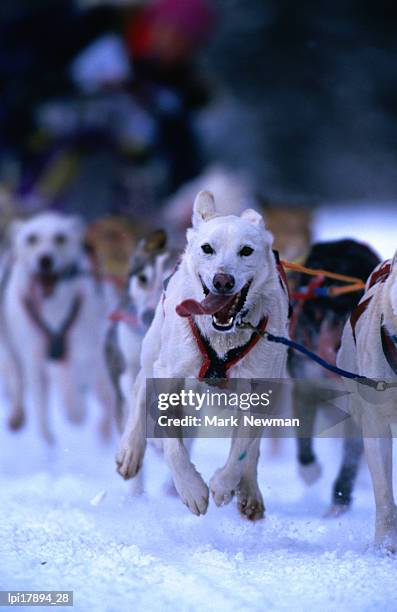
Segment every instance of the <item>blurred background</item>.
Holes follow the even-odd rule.
[[[397,191],[397,5],[386,0],[350,0],[294,2],[283,0],[4,0],[0,3],[0,203],[3,225],[16,214],[30,214],[45,207],[83,215],[106,252],[118,247],[153,226],[168,225],[178,232],[189,223],[192,199],[199,188],[211,188],[226,211],[249,205],[264,208],[283,255],[294,258],[302,254],[311,238],[335,238],[347,233],[368,241],[389,257],[393,239],[386,245],[380,217],[392,214]]]

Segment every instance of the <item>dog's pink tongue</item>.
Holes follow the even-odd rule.
[[[186,299],[176,306],[176,311],[179,316],[184,317],[188,317],[192,315],[211,315],[216,313],[225,307],[234,299],[234,295],[222,295],[210,293],[200,302],[193,299]]]

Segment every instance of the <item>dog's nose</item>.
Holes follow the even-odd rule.
[[[232,275],[224,273],[216,273],[213,279],[213,285],[218,293],[228,293],[234,288],[235,284],[235,279]]]
[[[52,270],[53,266],[53,258],[49,255],[42,255],[39,260],[39,265],[41,273],[42,272],[49,272]]]
[[[142,322],[145,326],[149,327],[154,317],[155,311],[154,309],[147,309],[142,313],[141,320],[142,318]]]

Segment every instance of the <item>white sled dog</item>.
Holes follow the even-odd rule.
[[[9,268],[3,279],[1,305],[3,345],[8,347],[12,359],[18,366],[13,387],[11,413],[9,419],[10,427],[16,429],[24,423],[26,402],[30,401],[37,413],[39,429],[45,440],[50,443],[54,440],[49,422],[48,397],[50,378],[54,381],[69,419],[74,422],[81,422],[85,415],[84,398],[80,392],[81,385],[91,385],[102,408],[101,431],[104,435],[109,433],[113,418],[114,398],[102,351],[107,322],[109,293],[92,272],[83,248],[84,226],[79,218],[46,211],[28,220],[13,222],[11,229],[11,255]]]
[[[117,399],[116,414],[118,428],[122,430],[126,420],[127,406],[130,393],[140,368],[140,357],[142,341],[154,317],[155,310],[162,294],[165,278],[171,274],[176,255],[166,250],[167,236],[163,230],[157,230],[140,240],[131,258],[130,264],[128,284],[117,308],[110,315],[111,323],[106,340],[106,354],[107,366],[114,386]]]
[[[250,331],[238,329],[237,324],[243,319],[278,334],[286,335],[288,322],[288,296],[286,287],[280,275],[272,248],[272,235],[266,230],[262,216],[249,208],[239,216],[217,216],[213,195],[205,191],[199,193],[194,204],[192,226],[187,233],[187,247],[177,270],[171,278],[142,346],[141,367],[133,392],[135,404],[131,410],[116,459],[119,473],[125,478],[133,477],[140,468],[145,450],[145,396],[146,378],[208,378],[215,372],[218,378],[286,378],[287,350],[260,340]],[[215,503],[221,505],[228,503],[237,493],[239,509],[243,516],[254,520],[263,516],[264,505],[257,481],[257,467],[260,438],[235,438],[232,442],[230,453],[225,466],[213,475],[210,486]],[[182,438],[163,439],[165,457],[170,467],[176,489],[182,500],[195,515],[204,514],[207,510],[209,494],[208,487],[190,460]],[[203,365],[203,345],[206,351]]]
[[[397,368],[397,252],[392,260],[388,260],[376,268],[367,281],[365,294],[345,325],[337,361],[338,366],[375,380],[396,382]],[[397,511],[393,495],[392,474],[392,443],[391,426],[397,419],[396,388],[383,391],[377,391],[356,383],[348,382],[348,387],[353,392],[351,396],[351,408],[353,416],[359,416],[363,431],[365,452],[371,476],[374,492],[376,509],[375,532],[375,545],[392,552],[397,552]]]

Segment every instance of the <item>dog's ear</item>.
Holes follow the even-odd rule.
[[[265,230],[265,223],[263,218],[262,215],[253,209],[247,209],[242,212],[241,217],[256,226],[261,227]]]
[[[69,225],[74,235],[83,240],[86,230],[85,224],[83,220],[80,216],[76,215],[72,215],[68,217]]]
[[[253,209],[247,209],[241,213],[241,218],[251,223],[263,232],[266,241],[269,245],[271,247],[273,243],[274,238],[271,232],[266,228],[265,221],[262,215]]]
[[[214,195],[208,191],[200,191],[196,197],[193,207],[192,223],[193,227],[197,227],[203,222],[207,221],[216,214]]]
[[[148,253],[155,253],[164,250],[166,246],[167,242],[167,235],[164,229],[159,229],[150,233],[143,241],[142,246],[144,251]]]

